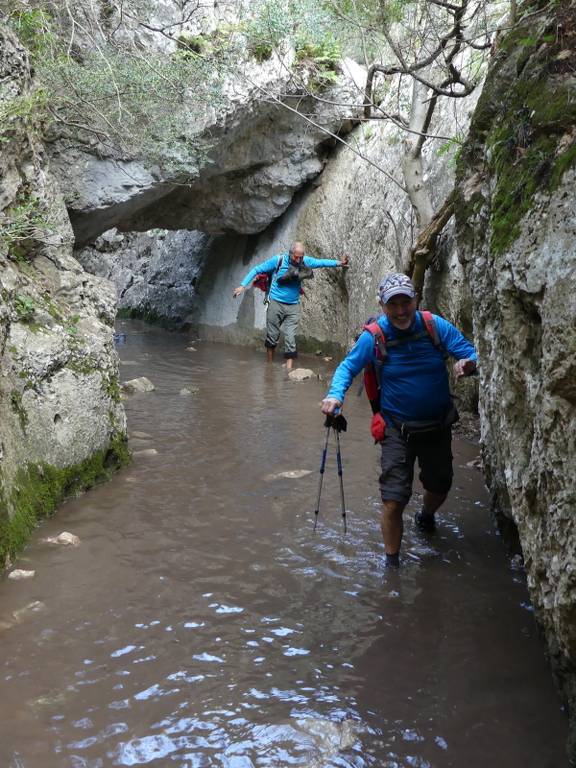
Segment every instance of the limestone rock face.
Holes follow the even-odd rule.
[[[213,109],[206,108],[204,116],[189,128],[188,140],[195,143],[198,152],[175,173],[148,166],[133,159],[102,156],[57,140],[50,145],[52,163],[65,195],[77,246],[85,245],[113,226],[122,231],[147,231],[153,228],[200,230],[205,233],[220,234],[231,231],[247,234],[262,231],[288,208],[295,193],[322,170],[327,156],[326,145],[330,138],[326,131],[343,134],[351,129],[350,115],[361,101],[365,71],[349,59],[341,64],[340,84],[327,91],[320,102],[306,97],[293,82],[289,57],[282,60],[274,57],[263,65],[246,63],[241,79],[226,84],[223,105]]]
[[[0,461],[0,568],[4,563],[12,544],[21,545],[34,522],[31,510],[46,514],[66,490],[82,486],[80,476],[94,456],[98,453],[101,471],[111,444],[125,433],[125,422],[117,391],[118,363],[113,343],[112,326],[115,314],[115,298],[111,284],[85,272],[72,255],[72,233],[63,201],[51,177],[33,114],[27,112],[26,105],[33,94],[27,55],[10,33],[0,28],[0,107],[7,118],[0,127],[2,142],[0,185],[0,415],[1,430]],[[42,503],[36,495],[40,485],[47,491]],[[91,482],[99,475],[96,468]]]
[[[544,11],[502,40],[475,115],[459,168],[458,244],[466,276],[473,289],[473,320],[480,359],[481,393],[480,405],[485,469],[497,514],[516,523],[525,560],[529,587],[538,620],[543,626],[553,661],[573,714],[576,710],[576,486],[574,468],[576,448],[576,295],[574,288],[576,225],[576,150],[576,82],[573,65],[576,60],[576,36],[573,30],[560,39],[552,32],[565,23],[566,3]],[[573,737],[572,764],[576,764],[576,741]]]
[[[377,122],[366,127],[356,127],[347,140],[361,155],[344,146],[335,152],[321,175],[300,194],[281,218],[257,238],[214,238],[210,245],[201,275],[196,284],[197,294],[190,318],[207,338],[223,338],[244,344],[260,338],[266,321],[261,291],[247,291],[240,300],[231,299],[232,291],[251,267],[275,254],[285,252],[294,239],[304,240],[308,253],[321,258],[338,258],[346,253],[350,258],[350,269],[318,269],[304,287],[299,344],[301,349],[329,350],[332,344],[342,348],[350,344],[369,316],[378,314],[377,287],[384,273],[402,268],[402,257],[411,241],[409,200],[401,187],[402,179],[399,169],[403,152],[401,132],[394,126]],[[442,252],[442,261],[430,276],[424,304],[457,324],[466,333],[471,334],[470,294],[458,258],[456,243],[449,229]],[[454,182],[454,165],[449,152],[438,157],[439,139],[426,148],[425,165],[426,179],[433,191],[433,203],[439,206],[451,190]],[[434,129],[440,136],[448,133],[456,108],[459,124],[467,125],[477,97],[473,96],[456,104],[440,104]],[[474,384],[466,382],[468,403],[473,406],[476,398]],[[465,386],[458,384],[458,395],[463,393]]]
[[[196,298],[196,284],[200,276],[213,238],[200,232],[156,230],[150,233],[121,233],[114,229],[101,235],[93,245],[77,251],[76,257],[88,272],[110,280],[116,286],[118,309],[137,316],[162,321],[170,325],[181,326],[187,322]]]

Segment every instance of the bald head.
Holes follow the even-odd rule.
[[[293,264],[297,264],[301,263],[305,254],[305,249],[303,243],[299,241],[295,241],[291,246],[289,252],[290,260]]]

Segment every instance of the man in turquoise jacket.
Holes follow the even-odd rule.
[[[473,346],[451,323],[436,315],[431,315],[437,339],[426,330],[423,317],[417,310],[416,294],[412,283],[406,275],[395,273],[386,276],[379,287],[380,304],[384,313],[377,321],[385,338],[386,357],[380,368],[380,410],[386,426],[382,442],[380,488],[383,505],[381,527],[385,548],[387,565],[398,566],[403,527],[402,513],[411,495],[415,459],[419,459],[420,479],[424,488],[423,507],[416,515],[416,524],[422,530],[430,532],[435,528],[434,514],[446,498],[452,482],[451,424],[458,418],[452,405],[444,356],[448,354],[455,359],[454,370],[456,377],[472,374],[476,369],[476,353]],[[342,407],[345,394],[353,379],[368,363],[377,361],[375,338],[369,330],[364,330],[347,356],[336,370],[322,408],[323,413],[330,415]]]
[[[348,267],[347,256],[340,260],[332,259],[317,259],[306,255],[302,242],[294,242],[288,253],[275,256],[255,266],[245,277],[233,293],[234,298],[239,297],[260,273],[265,273],[271,276],[271,284],[266,319],[266,336],[265,343],[268,363],[273,361],[275,349],[278,343],[281,327],[284,334],[284,354],[287,369],[290,370],[297,355],[296,338],[300,314],[301,281],[311,275],[311,270],[324,267]]]

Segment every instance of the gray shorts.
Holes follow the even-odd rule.
[[[387,422],[385,436],[382,445],[381,465],[382,471],[379,480],[382,501],[397,501],[405,504],[409,501],[412,491],[415,461],[418,460],[420,470],[419,478],[425,490],[439,494],[446,494],[451,488],[453,475],[451,441],[451,427],[432,432],[407,436],[402,435],[399,429]]]

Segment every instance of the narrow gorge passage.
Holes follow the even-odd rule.
[[[414,498],[406,515],[405,561],[400,572],[385,572],[378,519],[377,452],[368,435],[368,404],[351,391],[346,409],[350,429],[342,438],[349,534],[342,534],[333,447],[330,456],[318,530],[311,532],[323,433],[319,404],[327,382],[287,380],[280,365],[265,367],[262,351],[200,342],[190,351],[187,337],[125,321],[126,344],[120,347],[123,379],[148,375],[157,390],[126,401],[134,462],[110,482],[67,504],[37,531],[18,564],[37,571],[34,581],[1,581],[0,765],[12,768],[99,768],[140,765],[184,768],[294,766],[310,768],[417,767],[563,768],[567,726],[546,663],[521,572],[513,571],[491,523],[481,474],[468,464],[478,453],[477,445],[455,440],[455,485],[435,537],[427,540],[413,529]],[[79,548],[52,548],[41,540],[66,529],[81,537]],[[291,469],[311,472],[296,479],[276,476]],[[319,370],[317,358],[300,361]]]

